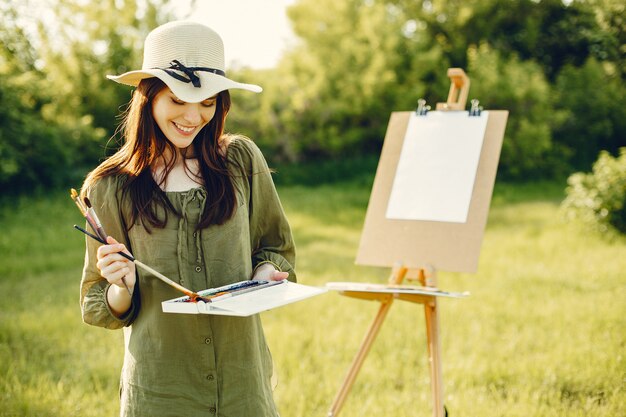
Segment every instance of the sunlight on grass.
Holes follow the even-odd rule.
[[[625,384],[626,320],[626,239],[605,241],[575,225],[561,222],[557,207],[562,195],[561,184],[497,186],[484,240],[478,274],[439,273],[440,286],[447,290],[472,292],[470,297],[460,300],[441,300],[445,403],[452,416],[626,416]],[[123,351],[122,334],[81,324],[78,302],[78,284],[82,265],[84,238],[70,228],[81,219],[66,194],[43,199],[25,199],[15,206],[0,209],[0,401],[0,416],[109,416],[118,414],[118,383]],[[327,294],[262,314],[279,379],[275,397],[282,416],[325,416],[379,304]],[[386,282],[389,269],[354,266],[354,262],[370,192],[369,185],[341,184],[317,187],[280,187],[280,192],[298,247],[297,265],[300,282],[320,286],[330,281]],[[396,301],[349,395],[341,416],[431,416],[430,389],[422,307]]]

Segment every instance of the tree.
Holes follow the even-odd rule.
[[[104,74],[121,72],[139,65],[142,40],[149,29],[157,25],[166,15],[168,9],[163,8],[165,1],[152,0],[139,7],[132,1],[113,0],[91,3],[76,0],[51,2],[34,8],[28,3],[9,1],[2,4],[0,8],[6,18],[0,30],[0,185],[5,193],[22,192],[27,189],[55,186],[79,181],[88,167],[93,167],[103,155],[106,140],[113,133],[119,105],[129,99],[128,89],[106,80]]]
[[[320,1],[302,0],[291,7],[289,13],[295,32],[303,42],[281,62],[279,92],[265,109],[273,109],[274,132],[291,145],[292,159],[339,155],[348,150],[352,153],[378,151],[389,111],[414,108],[416,99],[423,96],[431,103],[444,100],[449,82],[445,75],[447,67],[458,66],[470,70],[473,97],[478,97],[490,108],[503,108],[511,111],[502,157],[502,172],[513,178],[559,175],[570,169],[567,164],[579,160],[581,150],[563,136],[571,111],[557,103],[568,102],[572,94],[584,95],[591,86],[578,83],[570,94],[553,87],[557,79],[562,87],[574,68],[581,68],[591,56],[605,68],[612,68],[617,77],[610,84],[615,91],[623,90],[619,81],[619,40],[624,28],[619,25],[619,6],[615,0],[572,1],[550,0],[450,0],[433,2],[428,0],[368,0]],[[601,135],[585,138],[598,149],[615,145],[616,139],[603,139]],[[604,119],[611,121],[608,130],[620,130],[620,119]],[[598,11],[600,1],[609,6],[607,11]]]
[[[390,7],[386,2],[362,1],[303,0],[289,8],[288,12],[295,31],[302,43],[288,54],[280,64],[278,70],[281,75],[276,94],[267,94],[276,99],[272,106],[264,106],[273,110],[275,131],[279,133],[292,152],[291,159],[336,156],[348,150],[352,153],[365,153],[379,150],[387,123],[390,109],[414,108],[417,99],[430,93],[429,85],[422,80],[445,70],[446,64],[437,48],[433,47],[416,26],[407,31],[406,24],[408,20],[401,9]]]
[[[564,65],[581,66],[590,55],[604,55],[607,46],[592,8],[584,2],[571,1],[567,4],[561,0],[544,0],[540,1],[526,0],[492,0],[477,3],[472,16],[461,29],[462,33],[468,44],[478,44],[486,40],[505,57],[514,54],[525,60],[534,60],[541,65],[548,79],[553,80]]]
[[[470,97],[477,97],[487,109],[505,109],[510,111],[500,161],[499,174],[506,178],[520,180],[540,176],[562,174],[566,167],[560,160],[562,154],[565,150],[554,143],[551,131],[552,108],[551,89],[540,67],[534,61],[522,61],[516,57],[504,58],[500,53],[485,43],[478,47],[470,48],[468,52],[469,72],[471,79]]]
[[[616,155],[620,147],[626,146],[626,109],[623,104],[626,100],[626,90],[617,73],[610,65],[604,65],[590,57],[582,67],[568,65],[558,75],[555,86],[556,94],[555,109],[562,115],[554,130],[556,140],[571,150],[571,157],[567,162],[577,169],[588,170],[602,149]]]
[[[57,102],[56,113],[61,114],[69,112],[91,118],[94,126],[105,129],[108,137],[112,135],[115,127],[115,118],[119,113],[120,105],[130,100],[129,89],[118,85],[106,79],[105,74],[117,74],[141,67],[143,44],[143,40],[149,31],[167,20],[170,16],[166,7],[167,0],[156,0],[146,1],[141,7],[137,2],[129,0],[104,0],[97,2],[65,1],[56,3],[52,10],[58,21],[54,28],[41,23],[39,33],[41,46],[38,52],[50,84],[57,87],[61,93]]]

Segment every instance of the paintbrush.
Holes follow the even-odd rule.
[[[84,199],[85,204],[81,200],[76,190],[72,188],[70,192],[70,196],[75,202],[77,206],[94,232],[98,235],[102,243],[106,244],[107,235],[103,228],[101,223],[94,210],[88,198],[86,196]],[[122,278],[122,282],[127,291],[130,296],[133,296],[124,278]]]
[[[82,201],[81,201],[77,192],[73,187],[70,191],[70,195],[72,199],[75,203],[83,215],[84,217],[87,213],[87,209]]]
[[[106,234],[103,238],[98,230],[98,227],[95,221],[90,214],[88,208],[80,197],[76,190],[72,188],[70,191],[70,195],[90,226],[99,236],[106,240]],[[94,212],[92,208],[92,212]]]
[[[102,225],[89,200],[88,197],[84,197],[84,202],[87,207],[87,214],[95,225],[95,229],[94,230],[99,237],[106,241],[107,235],[102,226]]]
[[[173,281],[167,277],[150,267],[134,258],[133,256],[122,252],[118,252],[120,255],[136,264],[138,266],[151,273],[159,279],[176,289],[182,292],[194,302],[200,301],[209,302],[209,299],[202,296],[192,291]],[[76,225],[73,227],[86,235],[103,244],[107,244],[107,242],[98,236],[95,235]]]

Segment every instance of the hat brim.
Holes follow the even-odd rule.
[[[123,84],[137,87],[141,80],[154,77],[158,78],[165,83],[180,100],[191,103],[195,103],[203,101],[213,96],[222,91],[232,89],[242,89],[257,93],[263,91],[260,86],[252,84],[239,83],[217,74],[197,70],[196,74],[200,79],[200,87],[194,87],[191,82],[186,83],[178,80],[159,69],[149,69],[145,70],[138,70],[127,72],[118,76],[108,75],[106,77],[111,80]]]

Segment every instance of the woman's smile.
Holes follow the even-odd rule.
[[[172,122],[176,128],[176,129],[180,131],[181,134],[186,135],[192,134],[196,128],[195,126],[185,126],[175,122]]]

